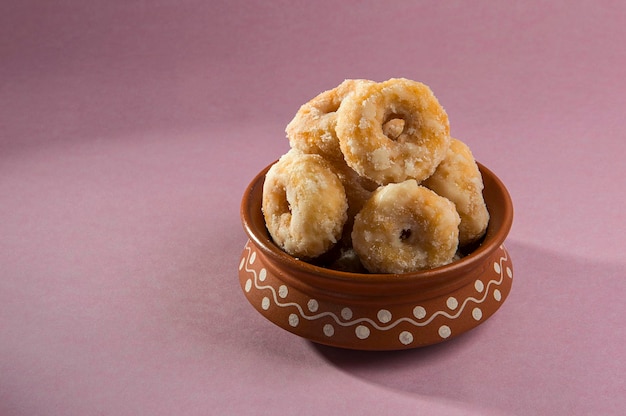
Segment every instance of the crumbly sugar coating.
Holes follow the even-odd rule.
[[[340,149],[348,165],[360,174],[380,184],[397,183],[410,179],[421,181],[431,176],[446,154],[450,141],[448,116],[428,86],[418,82],[402,78],[395,78],[379,83],[365,83],[357,85],[353,93],[346,96],[342,104],[337,110],[336,131]],[[402,131],[395,137],[389,137],[385,134],[397,129],[397,124],[387,125],[388,121],[402,119]]]
[[[352,229],[355,217],[373,193],[379,187],[376,183],[366,178],[359,175],[342,160],[335,160],[330,162],[332,169],[338,177],[344,187],[348,204],[347,215],[347,220],[344,226],[342,235],[338,245],[344,248],[348,247],[352,248],[352,243],[351,239]]]
[[[461,247],[477,241],[485,234],[490,217],[482,193],[484,186],[481,174],[470,148],[460,140],[453,138],[445,158],[439,165],[431,177],[426,180],[421,184],[452,201],[455,205],[461,219],[459,227],[459,241]]]
[[[346,97],[353,92],[358,85],[374,82],[362,79],[347,79],[335,88],[321,93],[300,107],[295,116],[286,127],[285,132],[292,148],[296,148],[306,153],[318,154],[330,160],[339,160],[343,159],[335,129],[336,125],[337,111]]]
[[[352,239],[354,249],[366,269],[374,273],[404,273],[428,269],[451,263],[457,251],[460,217],[451,201],[420,185],[414,180],[409,180],[399,183],[382,186],[375,191],[354,220]]]
[[[318,155],[305,154],[293,148],[280,158],[267,172],[263,189],[262,209],[267,228],[274,242],[289,254],[295,257],[307,259],[314,258],[322,254],[338,241],[342,234],[343,227],[347,219],[348,204],[343,185],[327,161]]]
[[[378,184],[366,178],[359,175],[342,160],[329,161],[332,169],[343,184],[348,202],[348,215],[349,219],[354,217],[358,213],[374,191],[378,188]]]

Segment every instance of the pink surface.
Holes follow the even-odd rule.
[[[0,415],[339,414],[500,414],[622,414],[626,408],[625,229],[625,128],[626,6],[618,1],[490,2],[340,2],[180,2],[3,2],[0,24]],[[494,171],[509,188],[517,214],[507,243],[516,270],[511,295],[494,317],[465,336],[436,346],[397,353],[350,352],[314,345],[270,324],[247,303],[236,280],[239,257],[246,239],[238,215],[242,191],[255,174],[289,148],[282,130],[302,103],[346,78],[387,79],[397,75],[428,83],[448,112],[453,134],[470,145],[477,159]]]

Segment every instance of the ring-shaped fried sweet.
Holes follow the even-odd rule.
[[[338,241],[342,234],[343,227],[347,219],[347,200],[343,185],[327,161],[318,155],[304,153],[292,148],[270,168],[266,175],[263,190],[262,209],[267,228],[274,242],[287,253],[295,257],[310,259],[322,254]]]
[[[359,85],[374,82],[369,80],[357,79],[347,79],[335,88],[321,93],[300,107],[293,119],[287,125],[285,131],[291,147],[296,148],[306,153],[318,154],[330,160],[339,160],[343,159],[335,129],[336,125],[336,113],[345,98]]]
[[[445,158],[439,165],[433,174],[421,184],[442,196],[452,201],[455,205],[461,219],[459,227],[459,243],[461,247],[476,242],[485,234],[490,217],[482,193],[484,186],[481,174],[470,148],[460,140],[452,138],[450,146]]]
[[[437,166],[445,156],[450,141],[448,116],[428,86],[419,82],[401,78],[393,78],[380,83],[366,83],[358,85],[352,94],[347,95],[337,112],[336,131],[341,151],[348,165],[360,174],[380,184],[396,183],[413,178],[419,182],[431,176]],[[387,122],[396,119],[403,119],[402,132],[395,138],[387,137],[383,128]]]
[[[353,247],[367,271],[375,273],[404,273],[428,269],[452,263],[458,247],[458,227],[460,220],[453,203],[447,199],[420,185],[414,180],[408,180],[401,183],[382,186],[375,191],[354,220],[352,235]]]

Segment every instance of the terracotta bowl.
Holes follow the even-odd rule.
[[[490,222],[483,242],[468,255],[451,264],[431,270],[404,274],[362,274],[337,271],[313,265],[297,259],[285,253],[273,243],[266,228],[261,209],[262,189],[268,166],[255,177],[245,191],[241,206],[241,215],[243,227],[249,238],[244,248],[239,265],[239,278],[243,293],[255,309],[273,323],[292,333],[318,343],[344,348],[364,350],[397,350],[429,345],[451,339],[481,324],[497,311],[510,293],[513,274],[512,263],[503,243],[512,225],[513,208],[510,196],[502,182],[488,169],[479,164],[485,186],[484,195],[490,215]]]

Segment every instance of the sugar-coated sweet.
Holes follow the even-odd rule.
[[[329,163],[319,155],[305,154],[293,148],[280,158],[267,172],[263,189],[262,209],[267,228],[274,242],[290,255],[307,259],[314,258],[324,253],[340,239],[347,216],[348,203],[342,183],[332,169]]]
[[[355,219],[352,235],[353,247],[367,270],[376,273],[403,273],[427,269],[444,265],[452,262],[458,247],[458,227],[460,219],[453,204],[447,199],[420,185],[414,180],[408,180],[401,183],[382,186],[372,195]]]
[[[433,175],[425,180],[422,184],[442,196],[450,200],[454,203],[461,220],[459,227],[459,244],[463,246],[473,243],[484,236],[489,222],[489,215],[482,192],[484,187],[481,174],[469,147],[461,141],[453,138],[446,156],[438,166]]]
[[[428,86],[418,82],[402,78],[394,78],[380,83],[365,83],[357,85],[353,93],[346,97],[337,111],[336,132],[341,151],[347,164],[360,174],[380,184],[397,183],[408,179],[423,180],[431,175],[446,154],[450,141],[448,116]],[[402,130],[395,139],[385,135],[384,127],[389,121],[398,119],[403,120]]]
[[[331,160],[344,160],[340,149],[336,131],[337,111],[346,97],[353,92],[358,85],[373,83],[373,81],[361,79],[347,79],[335,88],[321,93],[300,107],[293,119],[287,125],[285,130],[291,146],[307,153],[319,154],[324,157]]]

